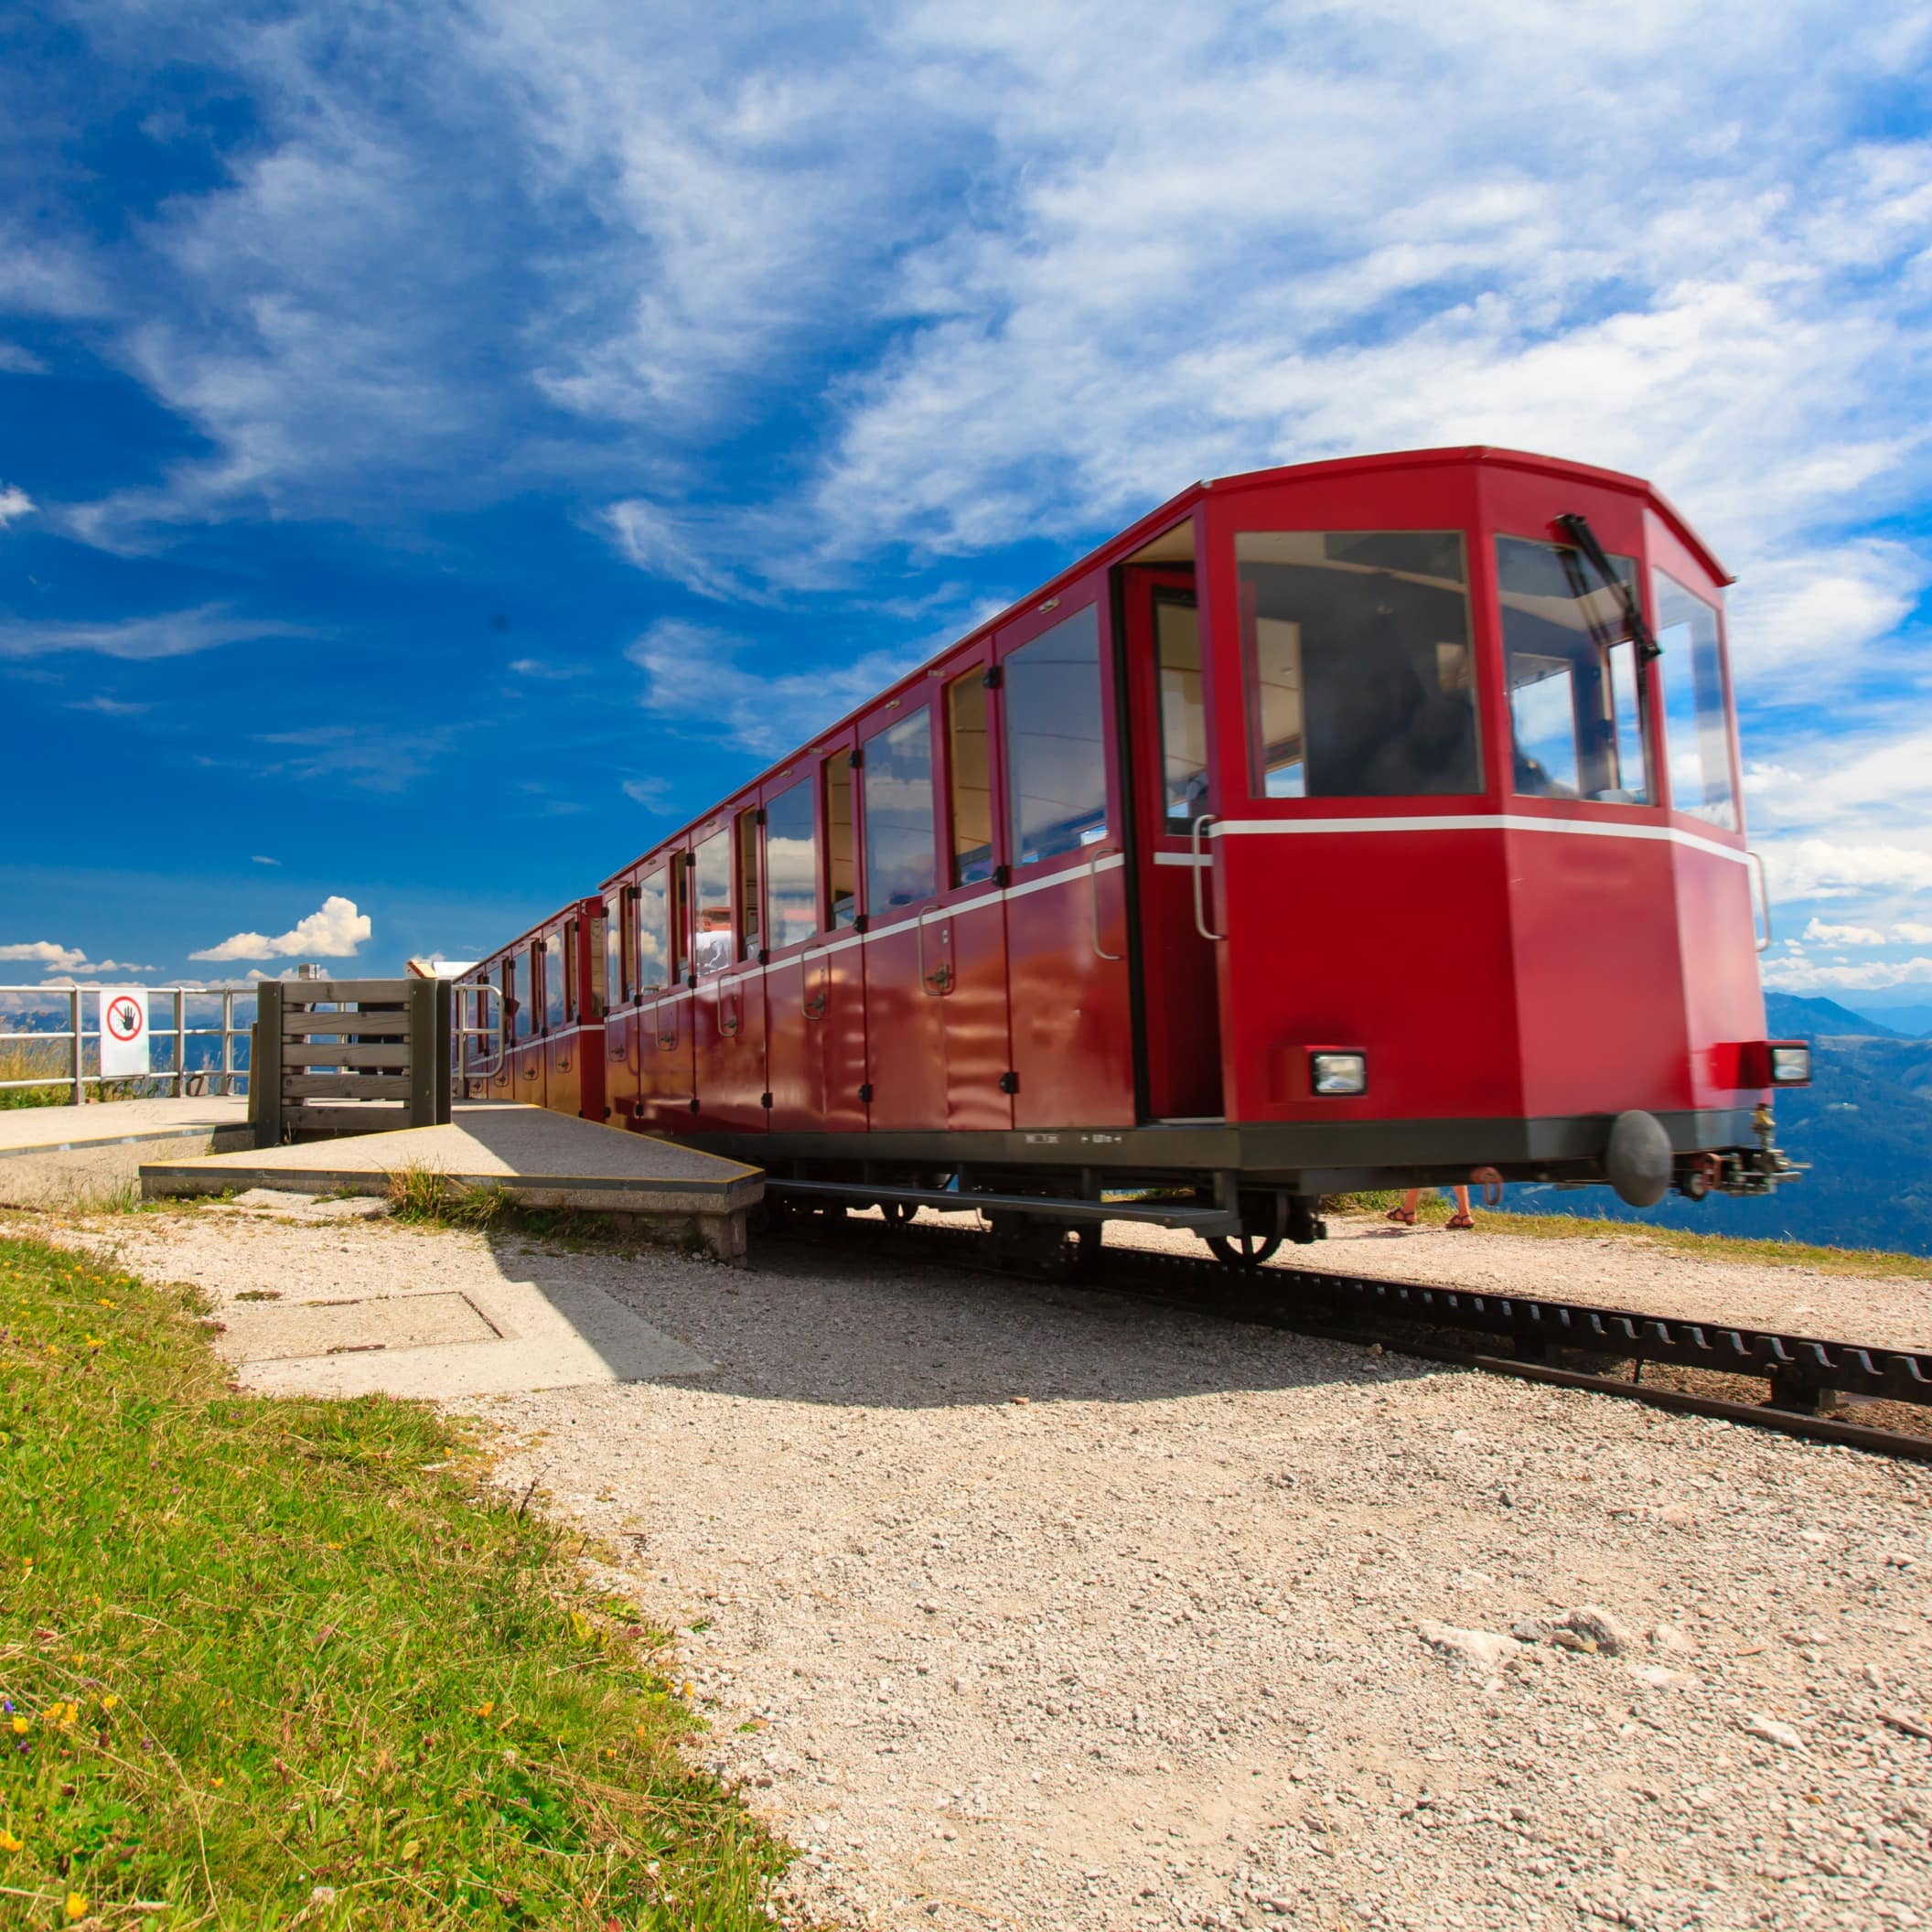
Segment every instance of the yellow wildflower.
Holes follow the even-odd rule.
[[[31,1721],[23,1714],[15,1714],[11,1720],[11,1727],[16,1734],[25,1734],[30,1730]]]
[[[120,1701],[117,1693],[108,1692],[102,1698],[102,1706],[104,1711],[110,1711],[117,1706]]]
[[[65,1901],[65,1915],[70,1921],[79,1920],[87,1915],[88,1902],[85,1896],[76,1892],[69,1892]]]
[[[23,1849],[24,1841],[5,1830],[0,1829],[0,1852],[14,1852]]]
[[[494,1701],[488,1701],[477,1707],[476,1713],[479,1717],[487,1719],[491,1716],[495,1708]]]

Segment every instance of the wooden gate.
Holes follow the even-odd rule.
[[[451,1119],[450,984],[445,980],[382,980],[261,982],[251,1057],[250,1099],[256,1146],[443,1123]]]

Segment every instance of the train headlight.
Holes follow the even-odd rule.
[[[1810,1047],[1803,1044],[1772,1044],[1769,1054],[1771,1083],[1775,1085],[1805,1085],[1810,1082],[1812,1074]]]
[[[1311,1088],[1316,1096],[1359,1096],[1367,1092],[1367,1056],[1360,1051],[1316,1050],[1310,1054]]]

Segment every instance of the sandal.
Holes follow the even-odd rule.
[[[1447,1220],[1446,1227],[1450,1229],[1473,1229],[1476,1226],[1472,1216],[1459,1212],[1454,1214]]]
[[[1416,1218],[1414,1212],[1403,1207],[1398,1206],[1387,1210],[1386,1218],[1405,1226],[1413,1226]]]

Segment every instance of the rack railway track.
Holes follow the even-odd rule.
[[[992,1234],[922,1222],[858,1219],[821,1213],[782,1219],[776,1232],[839,1240],[885,1259],[916,1256],[952,1267],[1046,1280],[1356,1346],[1377,1346],[1447,1365],[1602,1394],[1905,1459],[1932,1462],[1932,1355],[1538,1297],[1493,1294],[1281,1263],[1236,1268],[1211,1258],[1068,1243],[1066,1261],[1004,1261]],[[1759,1379],[1767,1391],[1759,1402],[1642,1379],[1652,1366],[1705,1377]],[[1841,1403],[1905,1405],[1926,1430],[1882,1428],[1831,1411]],[[1467,1337],[1497,1338],[1504,1352],[1467,1345]]]

